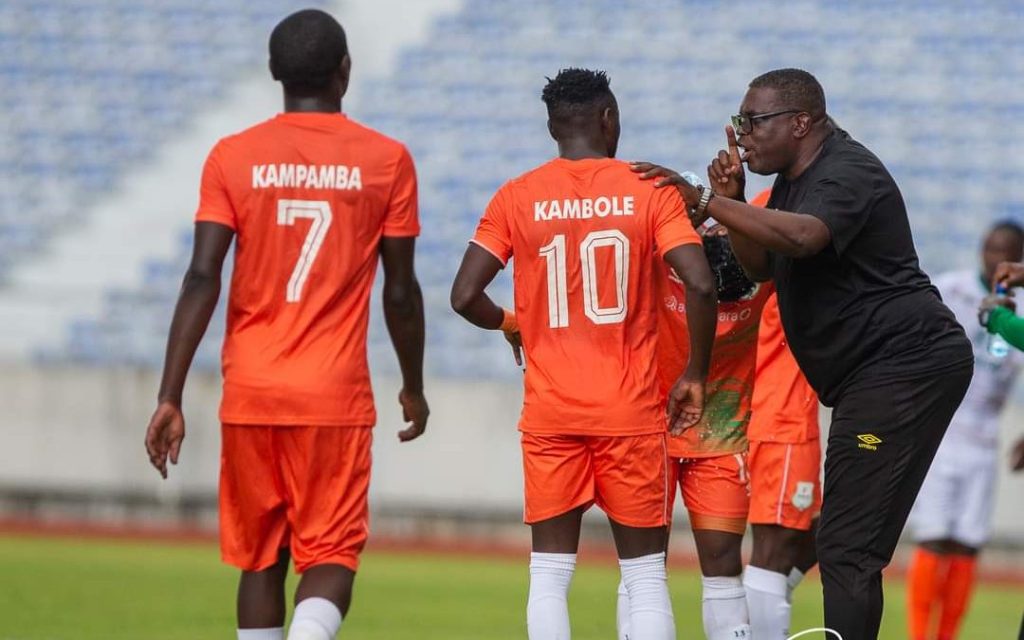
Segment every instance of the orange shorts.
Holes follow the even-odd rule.
[[[821,451],[818,439],[803,443],[793,444],[769,442],[751,442],[749,456],[752,499],[749,519],[752,524],[766,524],[779,525],[790,529],[809,530],[813,519],[819,515],[822,501],[820,478],[821,468]]]
[[[372,428],[351,427],[280,427],[226,424],[222,426],[222,445],[219,501],[221,553],[225,562],[248,571],[262,570],[276,564],[281,548],[288,548],[297,572],[302,573],[309,567],[322,564],[339,564],[355,571],[368,535],[368,505],[367,496],[371,465]]]
[[[747,515],[750,504],[750,489],[745,452],[710,457],[674,459],[670,460],[671,502],[675,500],[675,486],[679,486],[693,529],[721,531],[743,535],[746,529]]]
[[[533,524],[561,515],[581,506],[587,508],[596,503],[614,522],[633,527],[657,527],[669,524],[666,437],[664,433],[633,436],[557,436],[522,433],[522,443],[525,489],[524,521]]]

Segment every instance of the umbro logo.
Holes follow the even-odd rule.
[[[857,438],[860,442],[857,447],[872,451],[876,451],[879,444],[882,443],[882,439],[872,434],[862,434],[857,436]]]

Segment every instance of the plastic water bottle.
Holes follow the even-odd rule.
[[[706,186],[702,178],[692,171],[684,171],[679,175],[691,185],[695,187],[706,187]],[[710,217],[708,217],[700,227],[706,230],[718,224],[717,221]]]
[[[685,171],[680,174],[682,178],[686,180],[689,184],[695,187],[705,186],[703,181],[700,176],[695,173],[691,171]]]
[[[1010,351],[1010,346],[1005,339],[995,333],[989,333],[987,337],[987,343],[986,348],[989,355],[998,360],[1001,360],[1007,357]],[[1002,284],[997,284],[995,292],[996,295],[1005,297],[1007,290]]]

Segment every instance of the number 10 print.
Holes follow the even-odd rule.
[[[629,239],[619,231],[614,229],[590,232],[579,245],[583,291],[584,313],[594,324],[612,324],[624,322],[627,312],[627,302],[629,263]],[[540,254],[547,260],[549,323],[550,328],[563,328],[569,325],[567,286],[566,239],[564,234],[557,234],[550,243],[540,248]],[[611,247],[614,253],[615,269],[616,305],[611,307],[600,307],[598,288],[597,249],[603,247]]]

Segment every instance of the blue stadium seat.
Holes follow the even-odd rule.
[[[501,337],[470,327],[448,310],[448,287],[468,239],[491,194],[504,181],[553,156],[539,94],[545,78],[570,65],[600,66],[609,72],[623,112],[622,158],[644,158],[699,172],[722,143],[722,126],[736,109],[749,78],[777,65],[807,67],[824,82],[832,115],[887,162],[907,199],[923,264],[933,270],[973,264],[981,225],[1010,213],[1024,213],[1024,194],[1015,186],[1024,170],[1024,158],[1004,151],[1003,136],[1024,122],[1024,87],[1011,79],[1024,72],[1024,5],[1016,0],[992,0],[966,14],[954,1],[812,0],[789,4],[760,0],[728,8],[709,0],[653,0],[640,4],[609,0],[483,0],[466,2],[459,12],[438,17],[424,43],[401,53],[393,75],[365,85],[355,117],[407,143],[417,161],[424,232],[417,262],[428,312],[428,369],[441,376],[518,379]],[[24,227],[7,207],[27,205],[28,196],[4,185],[56,176],[77,190],[94,193],[114,185],[127,157],[136,162],[169,125],[187,120],[194,109],[216,98],[218,79],[240,64],[262,64],[262,52],[246,48],[281,11],[276,0],[220,0],[199,4],[183,0],[18,0],[0,5],[0,88],[0,113],[28,115],[11,132],[12,150],[0,150],[0,274],[17,248],[45,242],[49,227]],[[103,319],[77,321],[70,328],[66,357],[80,361],[157,365],[173,300],[188,258],[190,234],[185,234],[172,261],[146,263],[143,289],[110,296]],[[396,373],[397,367],[375,303],[369,350],[376,371]],[[216,368],[223,321],[220,315],[196,359],[200,366]],[[125,331],[118,318],[149,313],[148,329],[160,339]],[[103,102],[112,87],[133,91],[139,109]],[[72,82],[87,103],[55,101],[51,87]],[[511,305],[511,280],[504,273],[496,284],[496,300]],[[239,28],[228,33],[216,26],[226,17],[242,16]],[[86,148],[96,162],[77,166],[67,163]],[[128,48],[134,53],[131,61],[111,60],[108,53]],[[69,149],[69,154],[34,153],[39,145]],[[67,208],[48,213],[57,220],[77,213]],[[55,112],[67,126],[49,129]],[[120,138],[107,129],[110,124],[131,134]],[[28,108],[10,95],[32,96]]]

